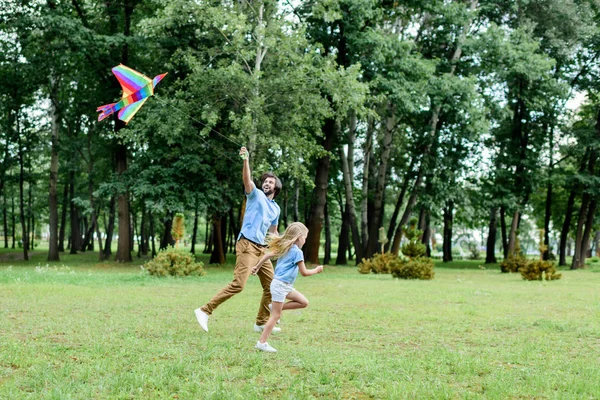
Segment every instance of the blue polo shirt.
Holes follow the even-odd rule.
[[[277,260],[274,276],[274,278],[287,283],[292,284],[295,282],[299,269],[297,265],[299,262],[304,261],[303,253],[298,246],[294,244],[290,249]]]
[[[245,212],[238,240],[243,236],[249,240],[259,244],[264,245],[266,235],[270,226],[274,225],[278,226],[278,218],[280,214],[280,208],[274,200],[270,200],[263,192],[255,187],[247,196]]]

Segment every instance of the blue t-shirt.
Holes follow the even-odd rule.
[[[264,245],[265,243],[265,238],[269,228],[272,225],[278,226],[278,218],[280,214],[280,208],[274,200],[270,200],[263,192],[255,187],[247,196],[245,212],[240,233],[238,240],[243,236],[249,240]]]
[[[287,283],[292,284],[295,282],[299,269],[297,264],[302,261],[304,261],[303,253],[298,246],[294,244],[292,247],[277,260],[275,269],[274,278]]]

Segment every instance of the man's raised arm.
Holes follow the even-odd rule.
[[[255,185],[252,179],[251,174],[249,163],[249,155],[248,151],[245,147],[241,147],[239,155],[243,158],[243,167],[242,174],[243,182],[246,194],[250,194],[255,187]]]

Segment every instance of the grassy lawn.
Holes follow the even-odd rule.
[[[481,262],[463,261],[437,268],[434,281],[400,281],[384,276],[358,274],[355,267],[328,267],[323,274],[297,280],[296,287],[312,302],[307,310],[284,312],[281,324],[282,332],[269,340],[280,352],[273,354],[260,353],[253,348],[258,336],[252,329],[260,294],[258,279],[252,276],[245,291],[222,305],[209,321],[210,333],[203,333],[192,312],[231,280],[233,266],[209,267],[205,277],[180,279],[148,277],[140,268],[139,260],[128,267],[110,262],[98,263],[94,254],[61,255],[61,263],[47,265],[44,254],[38,254],[29,263],[8,261],[0,262],[0,399],[131,399],[261,399],[266,398],[415,399],[600,398],[600,263],[585,271],[564,271],[562,280],[550,282],[524,282],[518,274],[500,274],[498,267],[481,269]]]

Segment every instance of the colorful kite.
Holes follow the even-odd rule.
[[[148,98],[154,94],[154,89],[167,73],[159,75],[152,79],[122,64],[111,69],[121,85],[123,93],[122,100],[116,103],[109,104],[98,107],[97,111],[102,113],[98,116],[98,121],[102,120],[118,110],[118,118],[127,124],[142,106]]]

